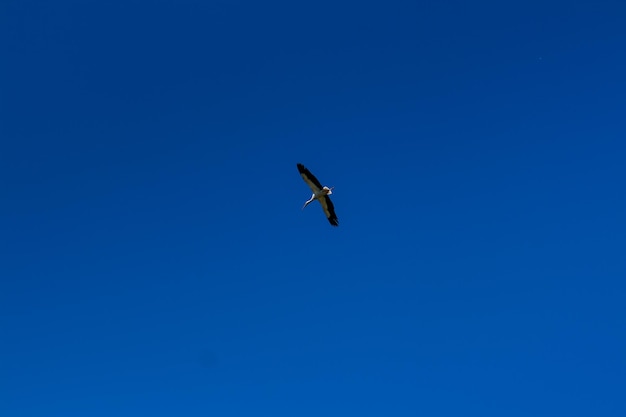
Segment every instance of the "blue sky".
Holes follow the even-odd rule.
[[[626,416],[623,388],[626,384],[626,224],[625,220],[626,8],[623,2],[531,1],[310,2],[182,1],[8,1],[0,5],[0,176],[0,414],[4,416],[418,416]],[[332,229],[317,205],[299,210],[310,193],[295,168],[301,161],[325,184],[336,187],[333,199],[341,226]]]

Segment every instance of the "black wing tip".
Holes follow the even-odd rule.
[[[317,187],[321,189],[322,185],[318,179],[302,164],[298,162],[297,167],[299,172],[304,179],[311,182]]]
[[[327,194],[324,198],[326,205],[325,211],[327,215],[327,218],[332,226],[338,226],[339,224],[337,215],[335,213],[334,205],[332,201],[328,195]]]

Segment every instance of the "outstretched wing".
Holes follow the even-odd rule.
[[[322,186],[318,179],[302,164],[298,163],[297,167],[300,174],[303,179],[312,190],[315,193],[319,192],[322,188]]]
[[[319,199],[325,214],[329,221],[332,226],[339,226],[338,219],[335,212],[333,203],[328,195],[324,196]]]

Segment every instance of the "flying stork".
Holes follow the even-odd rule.
[[[304,203],[303,209],[312,202],[317,199],[320,203],[329,221],[332,226],[338,226],[338,219],[335,213],[333,204],[329,197],[332,193],[333,187],[322,186],[318,179],[302,164],[298,163],[297,166],[299,172],[303,179],[314,193],[309,200]]]

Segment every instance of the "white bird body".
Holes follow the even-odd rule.
[[[332,194],[332,188],[327,187],[323,187],[322,189],[313,193],[310,199],[306,202],[302,208],[303,209],[309,204],[315,200],[320,200],[321,198]]]
[[[301,164],[297,164],[297,167],[302,177],[313,192],[311,198],[306,202],[302,208],[303,209],[308,205],[315,200],[319,201],[329,221],[332,226],[338,226],[338,219],[334,211],[334,206],[329,197],[332,193],[333,187],[322,186],[315,176],[312,175],[308,169]]]

